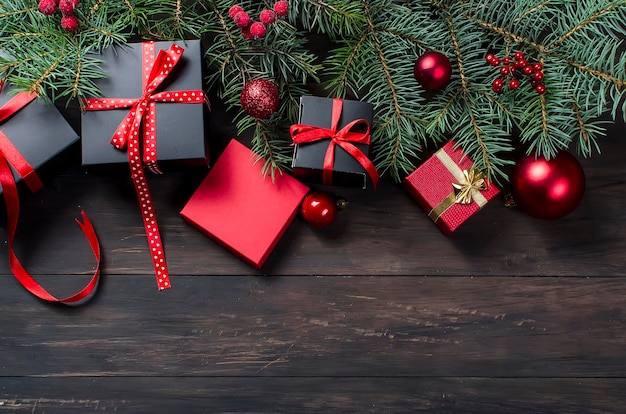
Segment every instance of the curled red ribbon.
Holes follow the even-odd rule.
[[[332,109],[331,128],[326,128],[302,124],[295,124],[290,127],[290,134],[294,144],[309,143],[325,139],[330,139],[329,145],[325,154],[323,168],[323,183],[327,185],[332,185],[332,177],[335,155],[335,146],[340,146],[361,164],[372,180],[374,188],[378,185],[379,176],[376,167],[369,159],[354,143],[370,144],[371,140],[369,122],[364,119],[357,119],[352,121],[339,130],[337,130],[342,111],[343,100],[336,97],[333,101]],[[353,132],[352,129],[358,125],[366,125],[366,133]]]
[[[85,110],[106,110],[131,108],[117,128],[111,139],[111,144],[118,149],[123,150],[127,148],[131,174],[141,208],[142,216],[158,287],[159,290],[169,289],[171,285],[162,242],[147,181],[143,170],[144,166],[154,173],[160,174],[156,157],[156,102],[191,103],[205,103],[206,96],[202,90],[188,90],[155,92],[180,60],[184,52],[183,48],[175,44],[171,45],[167,50],[160,50],[155,59],[155,42],[143,42],[142,47],[142,81],[143,89],[142,96],[138,98],[91,98],[86,100]],[[140,155],[139,132],[143,124],[143,163]]]
[[[96,259],[96,268],[93,276],[88,284],[74,295],[60,299],[51,294],[38,283],[25,269],[17,257],[13,248],[13,243],[19,217],[19,199],[17,187],[13,174],[9,165],[11,165],[22,178],[32,192],[36,192],[43,186],[34,169],[15,147],[5,134],[0,130],[0,182],[3,192],[3,196],[6,204],[7,216],[9,259],[11,270],[18,281],[31,293],[37,297],[46,301],[67,304],[75,304],[89,298],[97,287],[100,274],[100,248],[98,239],[92,224],[85,213],[81,211],[83,222],[76,220],[88,241]],[[36,94],[20,92],[0,108],[0,122],[3,122],[36,98]]]

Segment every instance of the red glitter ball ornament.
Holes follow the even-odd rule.
[[[242,91],[240,97],[240,102],[245,112],[255,118],[263,119],[269,117],[278,110],[279,102],[279,91],[274,83],[265,79],[256,79],[247,82]]]
[[[338,211],[337,201],[333,195],[325,192],[310,192],[305,198],[301,206],[301,214],[304,220],[315,227],[325,227],[329,225],[334,221]]]
[[[447,85],[451,77],[452,67],[448,58],[442,53],[434,51],[429,51],[417,59],[414,66],[414,74],[415,78],[425,89],[429,90],[440,89]]]
[[[582,167],[576,158],[566,151],[561,151],[553,158],[547,160],[543,157],[536,157],[532,155],[525,155],[518,160],[511,174],[510,181],[513,199],[519,208],[532,217],[543,219],[555,219],[560,218],[572,212],[581,202],[585,188],[585,176]]]
[[[229,10],[228,12],[231,19],[234,19],[237,13],[244,11],[244,9],[239,5],[233,5]]]

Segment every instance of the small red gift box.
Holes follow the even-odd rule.
[[[263,160],[256,160],[256,155],[248,148],[233,138],[180,213],[184,220],[256,268],[260,268],[266,260],[294,218],[303,199],[310,189],[291,176],[284,174],[276,174],[273,181],[270,176],[264,176],[261,171]]]
[[[450,141],[403,180],[403,186],[408,192],[427,213],[444,234],[450,234],[499,193],[499,189],[485,177],[483,173],[473,168],[473,161],[465,155],[461,148],[456,148],[455,141]]]

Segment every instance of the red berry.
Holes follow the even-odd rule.
[[[520,84],[519,80],[515,78],[514,78],[509,81],[509,87],[511,90],[515,90],[519,88]]]
[[[254,38],[250,31],[250,30],[249,26],[248,28],[242,28],[241,31],[242,37],[243,37],[248,40],[253,40]]]
[[[509,65],[511,62],[511,58],[508,56],[507,56],[503,58],[503,64],[505,65]]]
[[[538,63],[534,63],[533,66],[534,71],[538,72],[543,70],[543,65],[541,63],[537,62]]]
[[[337,202],[334,196],[328,193],[322,192],[312,192],[305,197],[300,209],[302,217],[310,224],[316,227],[324,227],[330,225],[334,220],[337,214],[338,210]]]
[[[542,81],[544,77],[544,75],[542,71],[538,71],[533,74],[533,79],[538,81]]]
[[[529,75],[533,74],[534,71],[533,66],[529,65],[523,67],[522,71],[525,75]]]
[[[74,32],[78,29],[79,23],[78,18],[73,14],[67,14],[62,17],[61,22],[61,26],[66,30],[70,32]]]
[[[496,93],[502,93],[503,89],[504,81],[500,78],[498,78],[494,80],[492,84],[492,90]]]
[[[276,19],[276,15],[274,11],[268,9],[264,9],[260,14],[260,18],[261,22],[267,25],[274,23]]]
[[[530,81],[532,87],[535,87],[541,83],[541,82],[534,79],[531,79],[531,83]]]
[[[234,19],[233,19],[236,25],[241,28],[246,28],[250,26],[251,22],[251,20],[248,14],[244,11],[240,11],[235,15]]]
[[[232,20],[233,19],[234,19],[237,14],[237,13],[242,12],[244,11],[242,7],[238,5],[235,5],[230,8],[228,13]]]
[[[502,66],[500,69],[500,74],[504,76],[508,75],[510,72],[510,70],[508,66]]]
[[[289,9],[289,5],[287,1],[276,1],[273,8],[274,12],[279,16],[286,16],[288,13]]]
[[[494,56],[492,60],[489,63],[490,65],[495,66],[499,66],[501,63],[501,61],[499,57]]]
[[[515,65],[517,69],[521,69],[528,65],[528,63],[526,59],[522,58],[518,60],[516,60]]]
[[[525,56],[523,52],[522,52],[519,51],[514,53],[514,59],[517,61],[524,59]]]
[[[60,0],[59,3],[59,10],[65,15],[72,14],[75,8],[74,0]]]
[[[261,22],[255,22],[250,25],[249,30],[250,34],[253,36],[253,39],[256,39],[264,37],[266,33],[266,29],[265,25]]]
[[[542,95],[546,92],[546,88],[544,84],[538,84],[535,88],[536,92],[541,95]]]
[[[487,63],[491,64],[491,62],[495,57],[496,56],[491,53],[488,53],[485,58],[485,59]]]
[[[54,0],[40,0],[39,3],[39,11],[45,15],[51,15],[55,13],[56,9],[56,1]]]

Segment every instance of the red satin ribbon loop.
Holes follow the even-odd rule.
[[[96,269],[89,283],[77,293],[71,296],[60,299],[51,294],[38,283],[25,269],[17,257],[13,248],[13,243],[18,223],[20,206],[17,187],[10,165],[15,169],[33,192],[41,188],[42,184],[34,169],[20,153],[6,136],[0,130],[0,181],[6,206],[7,216],[9,259],[11,270],[18,281],[32,294],[45,301],[67,304],[75,304],[88,298],[94,293],[99,281],[101,256],[99,242],[92,224],[85,213],[81,211],[83,222],[76,220],[88,241],[96,259]],[[37,95],[21,92],[5,104],[0,110],[0,122],[6,120],[33,100]]]
[[[334,163],[335,147],[340,146],[361,164],[372,180],[374,188],[378,185],[379,176],[376,167],[369,159],[354,143],[370,144],[371,140],[370,131],[370,126],[367,120],[363,119],[357,119],[350,122],[345,126],[339,130],[337,130],[342,111],[343,100],[338,98],[334,98],[332,107],[331,128],[326,128],[302,124],[295,124],[290,127],[290,134],[294,144],[309,143],[325,139],[330,139],[329,145],[325,154],[323,168],[323,183],[331,186]],[[366,132],[363,133],[351,131],[360,124],[366,126]]]

